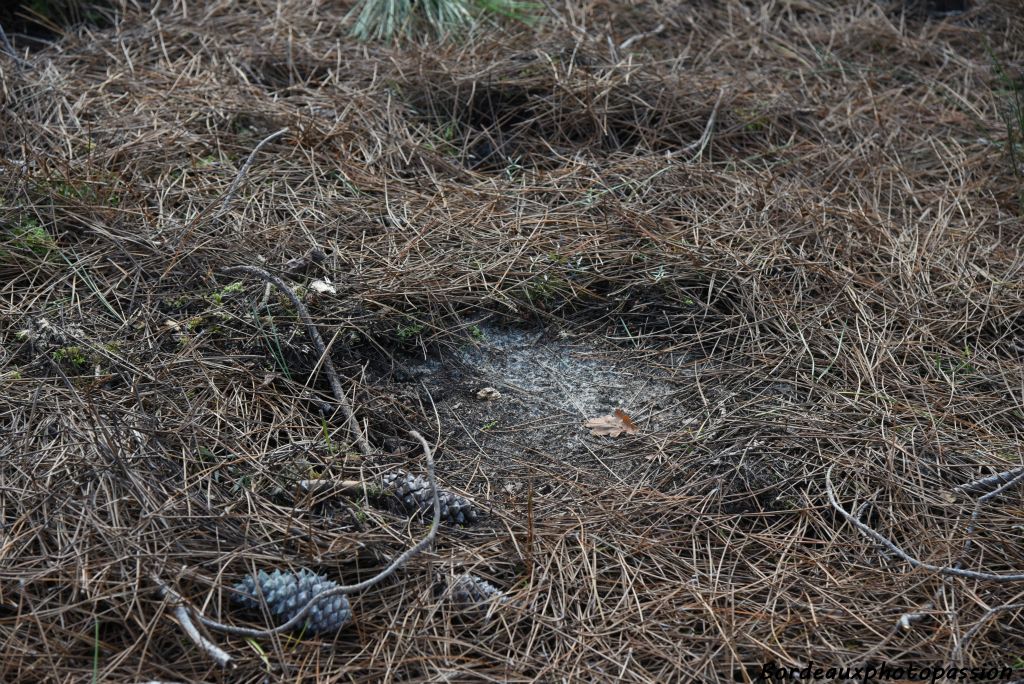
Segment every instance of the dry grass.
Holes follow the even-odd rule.
[[[823,473],[833,465],[838,498],[847,509],[924,562],[993,573],[1024,572],[1020,490],[986,504],[963,554],[974,498],[948,496],[954,486],[1021,465],[1024,322],[1021,175],[1011,165],[992,56],[1018,74],[1024,64],[1024,27],[1014,0],[980,0],[966,17],[938,21],[896,2],[569,3],[533,29],[511,27],[448,45],[365,46],[347,38],[347,2],[164,3],[153,13],[130,11],[116,27],[68,35],[21,67],[0,55],[0,574],[0,680],[12,681],[127,681],[348,681],[415,680],[746,681],[765,663],[1023,665],[1022,584],[961,579],[915,569],[862,536],[828,504]],[[437,422],[427,397],[406,406],[366,372],[418,341],[436,358],[467,339],[466,321],[483,318],[610,339],[627,359],[680,373],[667,359],[693,358],[678,400],[701,408],[705,431],[686,426],[616,442],[615,447],[657,463],[628,486],[561,483],[558,500],[532,494],[495,509],[484,527],[448,531],[392,579],[352,599],[356,622],[333,638],[271,639],[260,644],[214,635],[238,666],[225,676],[184,637],[150,576],[154,572],[207,614],[254,626],[229,609],[226,588],[254,568],[312,567],[345,584],[367,578],[423,533],[422,526],[362,504],[318,504],[292,486],[298,479],[368,477],[398,463],[422,472],[413,444],[394,442],[414,427],[439,444],[439,471],[479,500],[466,455],[445,448],[455,427]],[[226,265],[253,264],[277,271],[313,246],[330,255],[321,269],[339,289],[310,305],[377,454],[361,460],[347,444],[343,416],[317,412],[330,395],[315,352],[288,303],[256,282],[219,274]],[[488,620],[457,615],[434,595],[435,575],[470,568],[505,590],[512,599]],[[240,166],[260,139],[285,126],[292,132],[264,147],[224,215],[217,212]],[[791,401],[767,404],[757,386],[787,382]],[[901,615],[927,613],[900,630]],[[662,23],[664,30],[618,48]]]

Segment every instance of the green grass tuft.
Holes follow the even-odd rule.
[[[437,37],[450,36],[474,25],[482,15],[497,15],[532,25],[536,18],[535,12],[541,5],[523,0],[361,0],[347,16],[356,18],[350,33],[359,40],[390,40],[397,36],[411,37],[416,34],[431,33]]]

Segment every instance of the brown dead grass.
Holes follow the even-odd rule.
[[[21,68],[0,57],[0,463],[0,680],[81,682],[96,667],[102,681],[305,681],[391,680],[746,681],[765,663],[1021,665],[1024,612],[988,610],[1022,601],[1021,584],[971,581],[914,570],[855,532],[827,504],[822,474],[833,465],[840,500],[909,552],[928,562],[1000,573],[1024,570],[1019,490],[984,507],[968,555],[961,557],[972,500],[946,496],[953,486],[1021,464],[1024,322],[1021,181],[1000,145],[1007,139],[989,53],[1020,72],[1024,30],[1015,1],[979,1],[967,17],[938,21],[893,2],[570,3],[533,31],[509,26],[448,45],[362,46],[346,37],[344,3],[170,3],[153,13],[129,11],[117,27],[69,35]],[[695,349],[713,365],[718,400],[694,384],[687,397],[723,419],[709,438],[684,430],[629,438],[624,448],[664,464],[629,486],[560,488],[565,499],[501,508],[479,529],[444,532],[435,549],[353,603],[355,622],[336,637],[264,641],[265,661],[247,641],[213,635],[239,666],[222,674],[182,634],[149,577],[154,571],[204,611],[243,624],[223,590],[253,568],[313,567],[345,583],[370,576],[423,530],[377,509],[314,505],[287,484],[301,478],[367,476],[406,457],[405,448],[362,462],[349,455],[338,415],[325,425],[310,399],[329,395],[293,310],[272,293],[273,329],[253,316],[264,287],[218,275],[218,267],[250,263],[277,269],[315,245],[330,253],[325,269],[339,289],[312,306],[376,448],[416,427],[453,463],[426,398],[398,412],[390,387],[365,381],[364,365],[418,339],[433,355],[465,342],[469,318],[560,327],[621,341],[623,354],[651,364]],[[451,567],[474,569],[512,597],[490,622],[453,615],[434,595],[435,575]],[[292,133],[264,148],[225,217],[213,214],[254,144],[286,125]],[[786,381],[798,397],[788,410],[760,411],[746,392],[754,380]],[[621,51],[616,45],[661,23],[666,29]],[[917,610],[928,614],[904,631],[896,621]],[[714,113],[712,136],[696,146]]]

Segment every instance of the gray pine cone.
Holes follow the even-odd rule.
[[[281,624],[291,619],[314,595],[339,586],[334,582],[307,569],[302,569],[296,573],[276,570],[271,574],[261,570],[258,574],[259,591],[251,574],[234,587],[237,592],[232,599],[243,608],[254,611],[262,606],[260,595],[265,602],[270,614],[279,619]],[[346,596],[340,594],[318,601],[307,614],[304,625],[305,631],[313,633],[336,631],[346,624],[352,617],[349,603]]]
[[[453,603],[465,607],[470,607],[493,600],[504,602],[509,599],[502,591],[489,582],[471,573],[465,573],[454,578],[450,584],[450,593]]]
[[[421,512],[426,519],[432,519],[433,511],[433,498],[429,479],[399,471],[384,475],[383,486],[385,492],[402,512],[409,515]],[[476,524],[482,515],[478,508],[466,498],[439,488],[438,492],[441,509],[441,520],[450,524],[465,525]]]

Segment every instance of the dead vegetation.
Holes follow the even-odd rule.
[[[1020,469],[1024,340],[1021,149],[1006,108],[1023,86],[1024,26],[1014,0],[978,0],[966,16],[936,19],[912,4],[884,0],[569,4],[551,8],[537,26],[485,30],[458,41],[390,46],[354,44],[343,20],[351,3],[164,3],[152,11],[129,7],[113,26],[72,31],[44,50],[11,35],[19,60],[0,55],[0,588],[0,680],[21,681],[263,681],[522,680],[751,681],[765,664],[1024,667],[1024,584],[991,577],[1024,573],[1021,490],[1008,484]],[[342,497],[301,486],[302,481],[375,481],[387,471],[425,472],[413,429],[437,446],[437,480],[488,509],[482,524],[441,528],[434,545],[368,591],[350,596],[354,621],[335,635],[280,635],[260,641],[209,633],[234,667],[224,672],[180,630],[161,582],[208,618],[255,629],[271,626],[232,610],[229,587],[258,570],[309,568],[343,586],[366,581],[424,534],[424,524],[375,505],[371,495]],[[501,378],[457,359],[497,353],[494,330],[526,336],[551,359],[603,358],[602,383],[632,373],[655,389],[592,391],[515,385],[510,357],[529,367],[529,350],[485,366],[511,369]],[[476,614],[448,601],[438,582],[467,572],[500,589],[505,599]],[[292,301],[235,266],[287,273],[331,355],[322,359]],[[634,420],[637,435],[591,436],[583,422],[622,409]],[[257,144],[286,126],[290,132],[264,145],[233,194],[228,190]],[[892,541],[921,568],[867,535],[854,521]],[[336,367],[353,419],[327,379]],[[558,393],[590,401],[578,416]],[[487,385],[501,396],[483,404],[474,395]],[[309,287],[326,276],[336,293]]]

